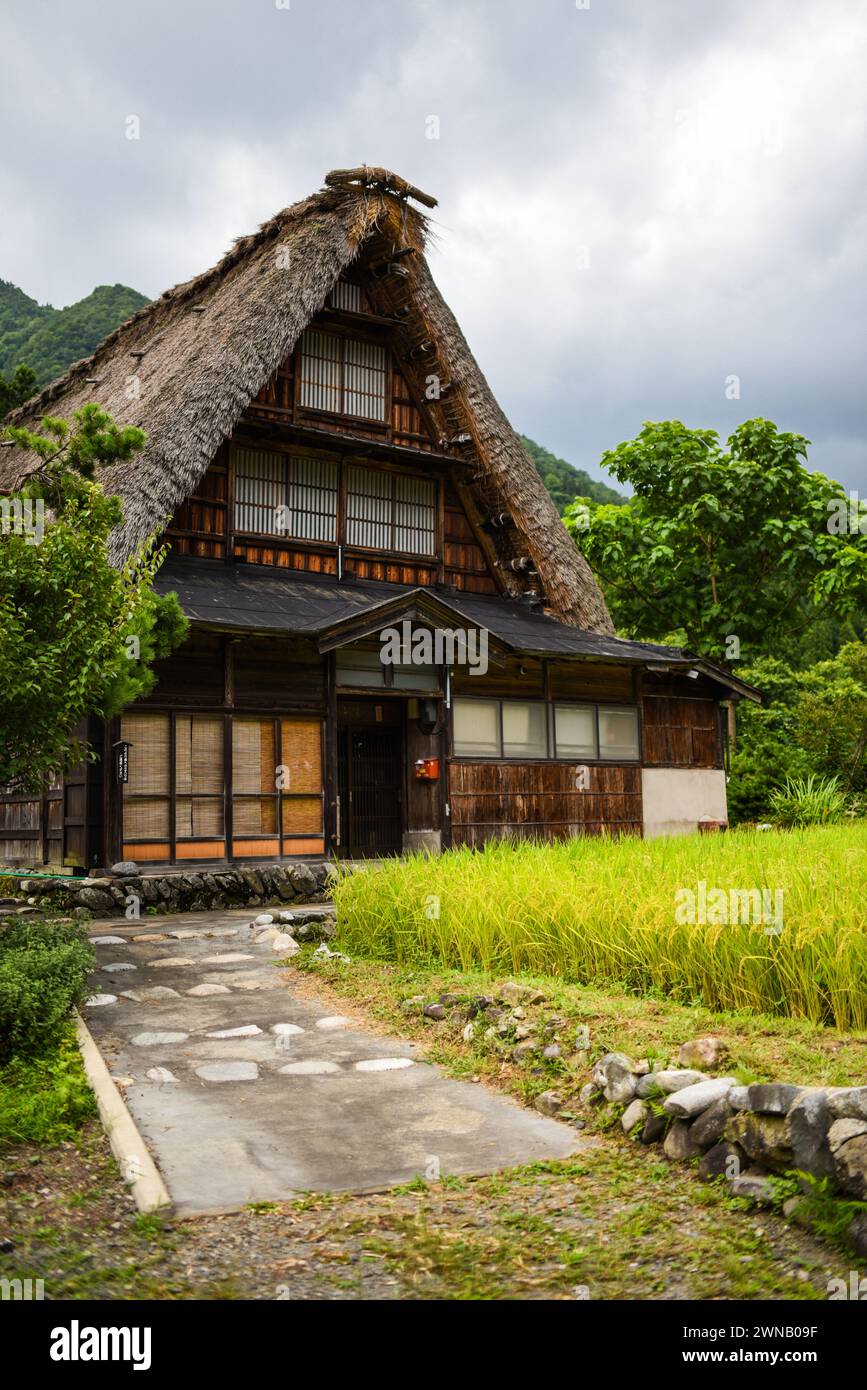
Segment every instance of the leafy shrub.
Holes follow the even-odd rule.
[[[75,924],[53,924],[19,919],[0,934],[0,1066],[15,1058],[36,1056],[53,1046],[61,1034],[72,1008],[82,1003],[87,994],[87,976],[94,963],[94,953],[83,929]]]
[[[0,1071],[0,1148],[22,1143],[55,1144],[75,1138],[76,1132],[87,1119],[96,1114],[96,1102],[86,1077],[72,1026],[68,1022],[62,1026],[59,1043],[43,1057],[14,1060]]]
[[[787,778],[783,787],[771,794],[771,809],[776,820],[783,826],[788,828],[839,823],[846,813],[847,801],[838,777],[820,777],[814,773],[802,778]]]

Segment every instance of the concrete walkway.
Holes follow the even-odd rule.
[[[167,1184],[179,1216],[236,1210],[253,1201],[283,1201],[305,1191],[379,1191],[423,1175],[482,1174],[536,1160],[565,1158],[585,1146],[576,1132],[476,1085],[451,1080],[436,1067],[416,1061],[414,1044],[368,1033],[292,991],[292,972],[277,966],[270,941],[253,943],[249,910],[93,924],[92,935],[99,963],[92,977],[94,996],[83,1011],[88,1025]]]

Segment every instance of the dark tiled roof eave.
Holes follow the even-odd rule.
[[[339,580],[272,568],[170,556],[156,577],[158,592],[176,592],[186,614],[194,624],[212,628],[260,633],[279,632],[316,638],[319,634],[374,614],[377,608],[387,605],[391,616],[383,621],[394,622],[395,600],[429,601],[447,608],[477,628],[486,628],[499,642],[516,653],[550,658],[579,659],[655,667],[695,665],[713,676],[715,669],[677,648],[616,638],[566,625],[515,600],[441,588],[421,589],[375,581]]]

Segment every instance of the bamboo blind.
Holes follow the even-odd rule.
[[[168,840],[170,831],[170,721],[168,715],[128,713],[121,719],[121,738],[129,743],[129,780],[124,787],[124,833],[126,839]]]
[[[224,789],[223,720],[217,716],[177,716],[175,737],[176,837],[182,839],[221,837],[224,833]]]
[[[232,741],[233,763],[233,826],[235,835],[256,835],[276,832],[277,823],[276,772],[277,767],[275,726],[274,719],[246,719],[237,717],[233,720]]]

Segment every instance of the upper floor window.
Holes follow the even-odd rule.
[[[336,283],[329,297],[329,304],[333,308],[347,312],[364,313],[368,311],[369,307],[364,291],[360,285],[348,280],[341,278]]]
[[[435,552],[436,488],[432,480],[385,472],[353,465],[347,469],[347,506],[346,541],[348,545],[410,554],[432,556]]]
[[[340,466],[336,460],[239,447],[235,453],[235,528],[239,532],[332,543],[340,541],[349,546],[430,557],[436,553],[436,483],[430,479],[355,465],[346,466],[346,504],[345,535],[338,537],[338,503]]]
[[[387,420],[387,360],[385,348],[381,345],[321,331],[310,328],[302,337],[300,351],[300,405],[305,408],[379,421]]]
[[[239,448],[236,455],[235,492],[235,527],[242,532],[271,535],[284,535],[298,539],[333,542],[337,540],[338,464],[333,460],[291,455]]]

